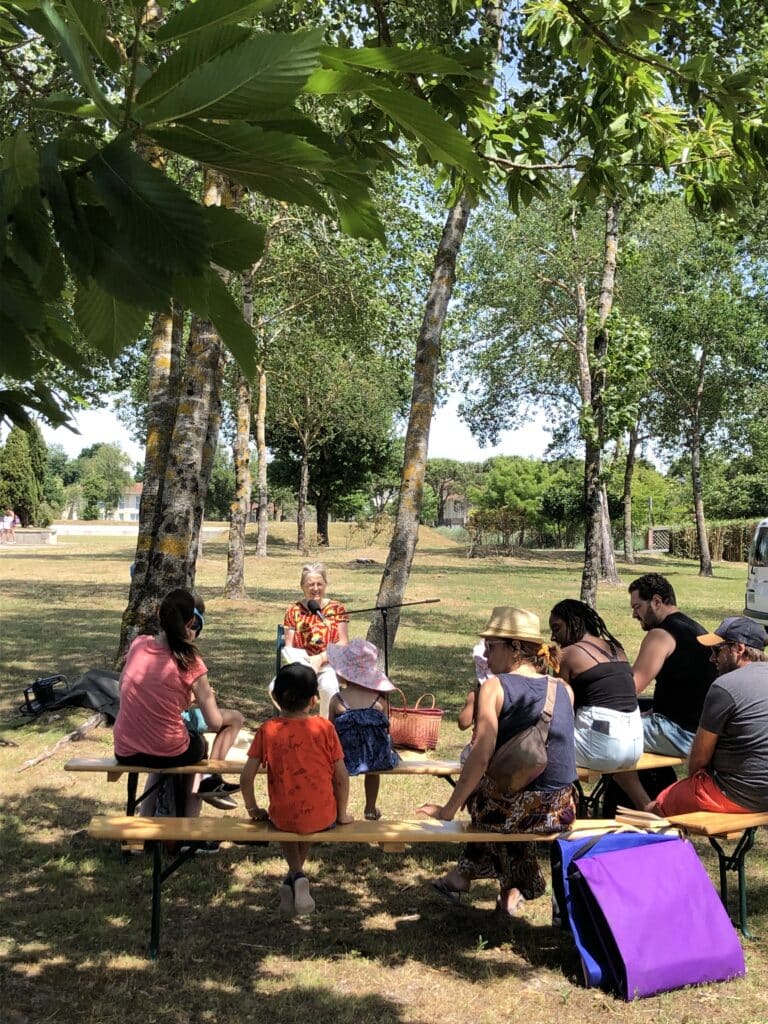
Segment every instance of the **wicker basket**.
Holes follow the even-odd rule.
[[[401,690],[396,689],[403,701],[403,707],[394,707],[390,705],[389,715],[390,719],[390,733],[393,746],[423,752],[437,748],[440,725],[444,712],[436,708],[434,695],[430,693],[421,696],[413,707],[409,708],[404,694]],[[429,708],[420,708],[421,702],[430,697],[433,705]]]

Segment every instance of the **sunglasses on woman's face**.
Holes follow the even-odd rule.
[[[198,637],[202,631],[204,626],[204,616],[196,607],[193,611],[193,615],[195,619],[195,625],[191,627],[196,637]]]

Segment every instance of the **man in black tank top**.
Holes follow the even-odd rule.
[[[643,718],[645,751],[673,756],[687,757],[698,725],[705,697],[715,676],[715,666],[710,662],[707,649],[697,642],[697,637],[708,633],[704,627],[678,609],[673,588],[663,574],[649,573],[635,580],[628,588],[633,615],[646,632],[633,668],[636,690],[640,693],[656,680],[652,712]]]
[[[656,679],[652,712],[643,714],[644,752],[687,758],[691,748],[705,698],[716,672],[704,647],[697,643],[696,637],[708,633],[704,627],[678,610],[673,587],[662,574],[649,573],[632,582],[628,588],[633,617],[638,620],[646,633],[633,666],[633,673],[637,694],[641,693]],[[641,779],[649,773],[625,772],[614,776],[614,780],[627,795],[634,806],[643,810],[652,810],[654,805]]]

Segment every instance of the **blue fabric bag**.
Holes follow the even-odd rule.
[[[603,987],[607,980],[605,965],[594,955],[601,947],[591,916],[585,912],[583,905],[574,901],[570,888],[569,869],[574,860],[593,857],[599,854],[678,840],[678,832],[669,834],[634,832],[614,832],[589,837],[579,836],[566,836],[554,840],[550,848],[553,890],[553,918],[563,929],[571,932],[581,958],[586,987]]]

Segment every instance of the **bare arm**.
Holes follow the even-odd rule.
[[[465,730],[473,726],[474,718],[475,690],[471,690],[467,695],[465,703],[458,715],[458,726],[461,731]]]
[[[338,824],[346,824],[351,823],[354,819],[347,811],[349,795],[349,776],[343,760],[339,760],[334,763],[333,786],[336,799],[337,809],[337,816],[336,820]]]
[[[340,711],[340,703],[336,694],[331,699],[329,706],[329,721],[333,724]]]
[[[202,713],[209,731],[219,732],[224,723],[206,673],[196,679],[192,685],[192,689],[197,703]]]
[[[700,727],[696,731],[688,760],[688,767],[689,775],[693,775],[698,771],[708,766],[712,760],[719,736]]]
[[[643,692],[656,677],[667,659],[675,650],[675,640],[666,630],[658,629],[652,629],[647,633],[642,642],[636,659],[633,666],[633,674],[637,694]]]
[[[295,629],[291,628],[286,628],[284,632],[284,646],[289,647],[294,647]]]
[[[348,622],[344,621],[340,621],[338,624],[338,634],[339,638],[337,642],[340,644],[345,645],[349,643],[349,639]]]
[[[249,816],[253,820],[267,820],[268,816],[268,811],[259,807],[255,798],[254,782],[260,763],[257,759],[249,757],[243,770],[241,777],[241,782],[240,786],[245,808]]]
[[[479,784],[494,752],[498,733],[498,716],[503,705],[503,693],[499,679],[493,675],[485,681],[479,692],[476,734],[475,741],[451,796],[445,805],[423,804],[418,811],[441,820],[452,820]]]

